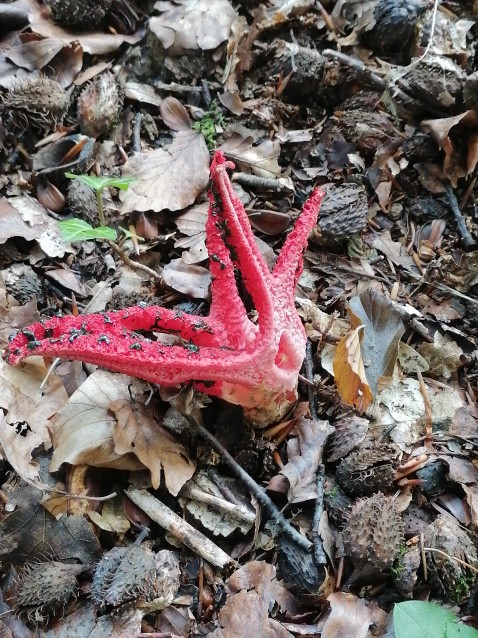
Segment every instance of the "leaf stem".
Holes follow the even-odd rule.
[[[102,194],[103,189],[101,188],[97,188],[96,191],[96,196],[98,208],[99,224],[102,227],[106,226],[105,221]]]

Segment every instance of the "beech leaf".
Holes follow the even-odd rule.
[[[360,321],[364,328],[361,344],[362,357],[365,368],[366,378],[373,394],[377,393],[380,384],[389,384],[398,355],[398,346],[405,329],[399,313],[388,299],[372,289],[367,289],[358,296],[351,299],[349,305],[349,309]]]
[[[144,152],[132,157],[124,167],[124,172],[137,178],[123,197],[122,213],[126,214],[135,211],[146,211],[151,210],[158,212],[168,209],[172,211],[181,210],[192,204],[207,185],[209,173],[209,153],[203,136],[193,131],[178,131],[172,143],[167,149],[162,148]]]
[[[152,411],[139,404],[134,404],[128,399],[120,399],[110,403],[110,409],[118,420],[113,429],[114,448],[116,453],[121,455],[132,453],[151,471],[151,477],[153,488],[159,488],[161,480],[161,470],[164,469],[166,487],[171,494],[177,495],[182,486],[193,476],[196,467],[189,459],[185,448],[166,430],[155,421]]]

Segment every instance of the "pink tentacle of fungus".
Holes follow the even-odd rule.
[[[306,341],[305,331],[295,307],[295,288],[303,266],[302,256],[310,232],[316,223],[323,193],[320,189],[313,190],[293,229],[289,234],[271,273],[257,246],[246,211],[232,187],[226,169],[235,167],[217,150],[210,168],[210,201],[206,232],[212,279],[210,314],[205,317],[172,310],[159,306],[139,305],[117,311],[76,316],[56,317],[36,323],[19,331],[4,352],[4,359],[13,366],[32,354],[80,360],[164,386],[172,386],[192,382],[197,389],[244,407],[247,418],[259,428],[281,418],[297,397],[298,374],[304,358]],[[249,318],[236,283],[237,270],[258,314],[256,323]],[[178,345],[166,345],[156,338],[159,332],[178,335]]]

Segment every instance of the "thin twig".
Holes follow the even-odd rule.
[[[125,250],[117,244],[111,240],[107,240],[108,244],[111,248],[121,259],[126,265],[133,269],[140,270],[146,273],[157,281],[162,281],[161,275],[152,269],[145,265],[130,259]]]
[[[141,131],[142,119],[143,117],[141,112],[138,112],[135,117],[133,133],[133,153],[140,153],[141,149]]]
[[[306,347],[305,370],[308,381],[311,382],[311,385],[307,384],[307,390],[309,402],[309,408],[312,419],[317,419],[318,417],[317,410],[315,402],[314,387],[313,382],[313,371],[312,344],[310,340],[307,340]]]
[[[472,571],[478,575],[478,569],[466,562],[456,557],[452,556],[441,550],[434,548],[427,547],[423,547],[424,552],[428,551],[432,552],[437,553],[451,561],[454,561],[464,566]]]
[[[322,541],[319,530],[320,522],[323,514],[324,496],[324,480],[325,468],[323,464],[321,463],[318,468],[316,480],[317,494],[312,526],[313,552],[314,560],[317,566],[319,566],[327,564],[327,559],[323,547]]]
[[[326,49],[321,52],[324,57],[325,57],[334,59],[354,70],[357,74],[359,76],[369,84],[383,91],[388,88],[386,81],[368,69],[363,62],[356,58],[353,58],[343,53],[330,49]]]
[[[452,188],[448,184],[446,187],[446,191],[450,206],[454,215],[458,231],[464,247],[465,249],[470,251],[476,249],[478,245],[478,241],[472,236],[467,226],[463,215],[461,211],[456,197]]]
[[[61,490],[44,486],[42,490],[57,494],[62,495],[69,499],[83,500],[94,501],[105,501],[110,500],[117,496],[116,492],[101,497],[71,494],[71,493]]]
[[[432,415],[432,409],[428,391],[424,382],[421,372],[417,369],[417,376],[419,383],[421,393],[424,401],[425,407],[425,446],[430,446],[433,436],[433,432],[432,428],[433,424]]]
[[[280,511],[271,500],[263,488],[255,482],[252,478],[233,458],[223,445],[201,424],[193,417],[188,414],[183,414],[190,424],[192,428],[216,450],[220,455],[223,461],[228,465],[230,469],[246,486],[268,513],[279,528],[281,532],[288,536],[296,545],[306,551],[310,551],[312,544],[308,539],[295,530]]]
[[[433,9],[431,21],[430,34],[428,43],[422,55],[404,68],[407,71],[420,63],[428,54],[433,43],[434,35],[435,35],[436,23],[438,8],[439,4],[439,0],[434,0],[434,4]]]

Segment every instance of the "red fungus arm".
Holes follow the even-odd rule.
[[[280,417],[296,396],[298,374],[305,352],[305,332],[295,308],[294,293],[297,279],[302,269],[302,255],[310,231],[316,221],[322,196],[320,191],[314,191],[280,253],[274,271],[270,273],[257,247],[247,215],[239,199],[234,192],[226,170],[230,165],[221,152],[216,152],[211,168],[210,204],[206,232],[212,278],[210,315],[205,317],[173,311],[157,306],[137,306],[114,312],[50,319],[21,330],[13,339],[3,355],[9,363],[15,364],[32,354],[77,359],[163,385],[172,385],[193,381],[196,387],[205,392],[244,406],[252,420],[263,425]],[[236,285],[235,268],[239,272],[258,314],[257,325],[249,319]],[[167,346],[158,338],[158,333],[177,334],[178,345]]]

